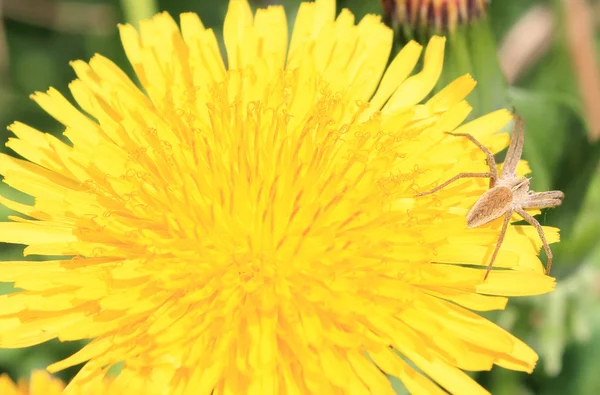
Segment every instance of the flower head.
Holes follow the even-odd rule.
[[[422,26],[429,26],[434,27],[436,31],[447,29],[453,32],[457,25],[466,23],[484,14],[486,9],[487,4],[487,0],[382,0],[384,11],[389,18],[401,24],[407,24],[413,27]]]
[[[524,343],[469,310],[503,309],[509,296],[544,293],[553,289],[553,280],[543,274],[536,231],[528,226],[511,226],[495,265],[508,270],[496,271],[483,283],[483,269],[499,231],[499,221],[474,229],[465,228],[466,211],[486,188],[485,180],[466,180],[433,196],[414,198],[416,193],[459,172],[486,169],[478,149],[459,139],[447,139],[444,131],[468,132],[497,152],[507,146],[507,134],[496,134],[512,117],[507,111],[498,111],[459,127],[471,110],[465,99],[476,83],[466,75],[425,101],[443,69],[444,38],[433,37],[425,52],[423,70],[409,77],[423,49],[413,41],[403,48],[386,70],[393,34],[373,15],[356,23],[347,9],[336,17],[334,0],[321,0],[300,5],[289,45],[283,7],[262,8],[253,15],[246,0],[232,0],[224,24],[227,68],[221,58],[214,33],[192,13],[181,15],[180,26],[166,13],[141,23],[139,33],[131,26],[121,26],[121,39],[142,88],[138,88],[114,63],[97,54],[89,63],[72,63],[78,78],[69,86],[79,110],[54,89],[32,96],[43,108],[65,126],[70,145],[18,122],[9,127],[16,137],[7,145],[27,160],[1,156],[0,171],[9,185],[35,197],[32,207],[2,198],[2,203],[25,216],[0,225],[0,241],[27,245],[25,255],[65,256],[52,261],[0,262],[0,281],[12,281],[23,291],[0,297],[0,347],[25,347],[57,337],[62,340],[94,339],[78,353],[49,367],[50,372],[86,362],[69,389],[98,381],[109,367],[124,360],[124,371],[170,384],[173,393],[393,393],[385,373],[401,378],[412,392],[441,392],[437,386],[405,361],[404,356],[451,393],[485,393],[462,370],[486,370],[495,365],[531,372],[538,356]],[[556,230],[545,231],[550,242],[558,240]]]

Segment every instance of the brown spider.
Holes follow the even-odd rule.
[[[491,171],[482,173],[461,173],[429,191],[417,194],[416,196],[422,196],[434,193],[453,182],[462,178],[479,177],[490,178],[489,188],[476,202],[467,214],[466,220],[468,228],[474,228],[486,224],[503,215],[505,216],[500,235],[485,274],[484,281],[488,276],[505,236],[512,214],[516,212],[526,221],[537,229],[540,238],[547,255],[546,273],[549,274],[551,269],[553,256],[540,223],[535,218],[525,211],[525,209],[539,209],[560,206],[564,197],[564,193],[557,190],[537,193],[529,189],[530,179],[525,177],[519,177],[516,173],[517,166],[521,158],[524,139],[524,123],[521,117],[515,116],[515,127],[500,177],[498,176],[495,160],[491,152],[470,134],[453,133],[445,132],[450,135],[466,137],[480,148],[486,155],[486,161]]]

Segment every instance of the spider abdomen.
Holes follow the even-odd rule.
[[[505,214],[513,201],[513,193],[510,188],[503,186],[496,186],[485,192],[475,203],[467,215],[466,219],[468,228],[474,228],[487,223]]]

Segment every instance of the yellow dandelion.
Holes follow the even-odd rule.
[[[460,127],[471,109],[465,99],[476,83],[466,75],[426,100],[443,69],[444,38],[434,37],[425,50],[422,70],[411,76],[423,49],[414,41],[405,46],[386,69],[393,33],[374,16],[367,16],[357,24],[348,9],[336,16],[334,0],[321,0],[300,5],[290,42],[284,9],[275,6],[252,13],[246,0],[231,0],[224,25],[227,65],[223,63],[214,33],[194,13],[181,14],[180,26],[165,12],[141,23],[139,33],[131,26],[120,26],[122,43],[143,89],[139,89],[115,64],[100,55],[72,63],[78,78],[69,87],[79,109],[53,89],[32,98],[63,125],[70,144],[18,122],[9,127],[16,136],[6,144],[26,160],[1,156],[0,171],[8,185],[36,198],[32,207],[2,198],[1,203],[25,216],[0,224],[0,241],[26,245],[25,255],[65,257],[57,260],[0,262],[0,281],[13,282],[22,291],[0,298],[0,347],[26,347],[55,338],[62,340],[94,339],[78,353],[47,368],[52,372],[86,362],[67,390],[98,382],[109,367],[124,360],[124,372],[168,382],[174,394],[291,394],[394,393],[385,374],[400,378],[412,393],[486,394],[464,371],[490,370],[493,365],[530,372],[538,359],[534,351],[501,328],[472,312],[505,308],[507,296],[540,294],[552,290],[555,281],[543,274],[536,230],[529,226],[511,226],[495,264],[495,269],[484,283],[483,274],[500,229],[500,220],[476,229],[466,229],[465,213],[488,186],[485,180],[463,180],[433,196],[414,198],[415,194],[461,171],[485,171],[485,159],[474,144],[445,135],[443,131],[469,132],[496,153],[508,145],[507,133],[497,133],[512,119],[509,111],[497,111]],[[550,243],[558,240],[556,228],[545,230]]]

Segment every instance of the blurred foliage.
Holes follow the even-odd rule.
[[[491,2],[486,16],[478,19],[469,26],[461,26],[449,36],[445,71],[439,86],[468,71],[479,81],[478,87],[469,99],[474,108],[473,116],[499,108],[513,106],[526,121],[527,129],[524,155],[533,170],[533,190],[561,189],[567,194],[561,208],[544,212],[541,217],[543,225],[561,227],[561,243],[553,245],[555,266],[553,272],[558,281],[556,293],[534,298],[512,299],[506,310],[487,315],[533,346],[541,354],[541,361],[533,376],[500,369],[473,375],[494,394],[600,394],[600,326],[600,172],[598,166],[600,143],[589,143],[587,125],[562,23],[563,1],[557,0],[497,0]],[[13,16],[7,6],[4,12],[5,52],[0,59],[4,72],[0,77],[0,123],[6,125],[18,120],[59,136],[62,131],[57,124],[28,98],[30,93],[53,86],[69,97],[68,84],[75,77],[67,62],[76,59],[88,59],[97,52],[113,60],[131,75],[131,67],[126,61],[115,25],[150,15],[156,10],[165,10],[175,15],[188,10],[198,13],[206,27],[213,28],[219,40],[228,0],[78,0],[79,5],[99,8],[77,17],[94,17],[94,24],[104,28],[88,31],[60,25],[62,18],[49,17],[46,21]],[[495,55],[498,44],[532,6],[541,3],[552,7],[559,23],[550,49],[510,87],[505,81]],[[64,343],[52,341],[29,349],[0,350],[0,372],[7,372],[15,378],[28,375],[29,371],[65,357],[80,347],[82,342]],[[359,18],[368,13],[383,13],[379,0],[338,0],[338,9],[348,8]],[[253,0],[254,7],[276,3],[285,5],[291,31],[299,0]],[[433,31],[411,31],[405,26],[397,26],[396,52],[410,36],[422,41]],[[22,259],[22,248],[0,243],[0,260]],[[27,203],[31,199],[0,184],[0,193]],[[19,4],[25,10],[31,0],[21,1],[12,0],[0,4]],[[14,213],[0,206],[0,221]],[[14,291],[8,284],[0,284],[0,294]],[[59,375],[66,379],[71,378],[77,369],[70,369]],[[396,379],[393,383],[399,394],[407,393]],[[595,45],[600,49],[600,34]],[[68,1],[51,0],[62,5]],[[10,136],[4,132],[3,142]],[[2,143],[0,151],[7,151]]]

